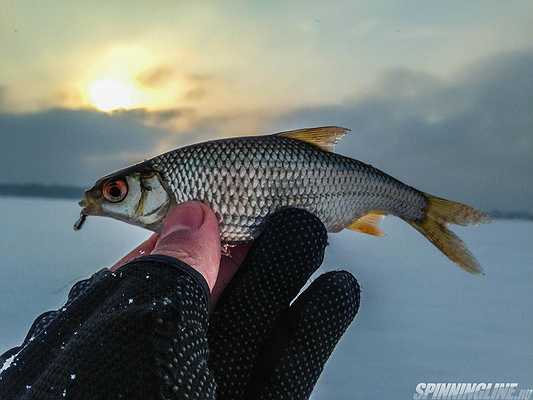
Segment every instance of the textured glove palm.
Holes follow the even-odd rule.
[[[261,236],[254,244],[239,271],[225,291],[210,319],[209,334],[210,359],[209,364],[218,386],[218,398],[222,400],[257,399],[308,399],[326,362],[340,338],[357,313],[359,305],[359,287],[356,280],[350,273],[343,271],[330,272],[320,276],[294,300],[311,276],[322,263],[327,240],[325,228],[318,218],[303,210],[285,209],[275,214],[269,219]]]

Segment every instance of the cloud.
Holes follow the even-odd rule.
[[[144,109],[116,111],[110,114],[88,109],[77,110],[59,109],[16,114],[0,110],[0,131],[2,135],[2,146],[0,146],[0,183],[30,183],[61,184],[81,186],[91,185],[96,179],[115,170],[180,146],[217,137],[229,122],[223,119],[213,117],[196,118],[192,127],[179,131],[161,128],[165,123],[174,126],[176,120],[186,119],[194,114],[194,110],[185,108],[164,110],[154,112]]]
[[[182,107],[178,108],[173,108],[158,110],[151,110],[144,108],[128,109],[130,110],[120,109],[112,112],[112,116],[120,116],[128,118],[135,119],[152,126],[164,127],[166,126],[171,127],[176,125],[180,121],[185,119],[188,123],[196,114],[195,109],[190,107]]]
[[[186,74],[184,80],[188,83],[189,88],[184,94],[183,99],[190,102],[197,102],[201,101],[205,99],[210,95],[212,95],[218,90],[227,83],[208,74],[193,73],[191,74]]]
[[[233,111],[207,116],[200,115],[197,108],[179,108],[156,111],[141,109],[104,114],[93,110],[71,110],[59,109],[23,114],[0,113],[0,128],[3,144],[0,148],[1,182],[30,182],[87,185],[103,174],[150,156],[182,145],[218,137],[259,132],[272,132],[308,126],[340,125],[352,128],[352,133],[338,145],[339,152],[370,163],[420,190],[472,204],[485,209],[523,210],[533,212],[533,187],[530,176],[533,171],[533,116],[530,97],[533,92],[533,50],[503,54],[481,61],[446,81],[426,73],[405,69],[390,70],[365,96],[360,95],[338,104],[304,107],[277,116],[267,109],[250,112]],[[175,126],[182,123],[184,127],[176,130]]]
[[[179,103],[189,105],[193,104],[197,105],[211,97],[216,96],[217,91],[220,92],[222,87],[227,82],[210,74],[200,73],[187,73],[167,65],[160,65],[144,71],[137,76],[136,80],[142,87],[153,95],[169,99],[173,99]],[[168,109],[154,111],[152,106],[149,114],[151,115],[150,122],[156,124],[161,121],[163,127],[169,127],[169,123],[185,117],[191,117],[191,109],[186,110],[187,116],[182,115],[185,108],[175,109],[167,106]],[[208,108],[205,103],[201,105],[203,109]]]
[[[147,70],[138,75],[136,79],[142,85],[149,88],[156,88],[162,86],[166,84],[171,80],[175,78],[176,74],[175,69],[169,66],[164,65],[160,65],[160,66],[153,68]]]
[[[151,89],[160,89],[163,87],[179,81],[183,84],[190,88],[185,92],[184,97],[187,100],[201,100],[208,94],[209,90],[217,81],[212,75],[197,73],[181,73],[171,66],[161,65],[144,71],[136,77],[137,82],[146,88]]]
[[[184,96],[185,99],[194,101],[203,99],[206,96],[207,92],[205,88],[203,87],[197,87],[186,92]]]
[[[89,110],[74,110],[55,109],[41,112],[22,114],[0,114],[0,128],[3,144],[0,148],[0,168],[2,172],[0,182],[29,182],[70,184],[84,186],[91,184],[94,180],[102,175],[147,157],[154,151],[158,142],[171,135],[167,132],[153,127],[147,127],[139,120],[128,115],[111,115]]]
[[[0,110],[2,110],[5,104],[6,99],[6,91],[7,91],[6,87],[0,84]]]
[[[453,199],[464,201],[486,209],[516,209],[533,211],[531,176],[533,172],[533,116],[531,98],[533,91],[533,51],[524,51],[501,54],[484,60],[470,67],[451,80],[440,80],[428,74],[404,69],[389,71],[367,96],[334,105],[301,108],[287,113],[272,121],[268,128],[275,130],[324,125],[341,125],[352,129],[352,133],[337,148],[342,153],[370,163],[411,185],[425,191]]]

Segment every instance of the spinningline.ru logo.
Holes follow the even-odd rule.
[[[528,400],[532,397],[533,389],[518,389],[518,383],[422,383],[417,384],[412,400],[467,400],[471,399],[476,400]]]

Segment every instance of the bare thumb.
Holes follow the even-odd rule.
[[[206,280],[211,291],[217,279],[220,261],[220,238],[218,222],[214,212],[206,205],[197,201],[192,201],[176,206],[165,218],[162,230],[151,254],[159,254],[174,257],[186,263],[201,273]]]

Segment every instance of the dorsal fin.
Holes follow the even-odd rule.
[[[346,228],[351,230],[360,232],[376,236],[383,236],[384,234],[378,225],[384,216],[383,214],[377,211],[373,211],[366,214],[351,222]]]
[[[334,151],[335,144],[346,134],[350,131],[349,129],[335,126],[328,126],[326,127],[308,128],[277,133],[277,135],[292,139],[299,140],[316,146],[325,151],[331,152]]]

